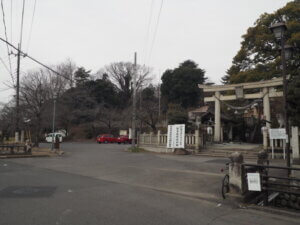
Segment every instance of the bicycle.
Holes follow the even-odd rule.
[[[222,184],[221,191],[223,199],[226,199],[226,195],[229,191],[230,190],[229,187],[229,163],[226,163],[226,167],[225,169],[226,173],[222,181]],[[224,172],[224,169],[221,169],[221,172]]]

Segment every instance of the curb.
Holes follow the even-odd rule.
[[[291,210],[283,208],[277,208],[270,206],[260,206],[252,204],[248,204],[243,202],[243,197],[242,199],[239,195],[231,194],[227,194],[229,198],[226,198],[226,199],[230,204],[234,205],[239,208],[247,210],[247,209],[259,211],[268,213],[273,214],[280,215],[288,217],[299,218],[300,220],[300,211],[295,210]]]
[[[10,155],[0,156],[0,159],[4,159],[17,158],[30,158],[45,157],[51,157],[51,155],[47,154],[40,154],[38,155]]]
[[[246,209],[250,209],[260,211],[274,214],[279,215],[285,216],[288,217],[299,218],[300,220],[300,215],[299,211],[289,211],[285,209],[276,208],[268,206],[267,207],[254,205],[245,205],[247,204],[243,205]]]

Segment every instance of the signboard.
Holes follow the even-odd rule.
[[[167,148],[184,148],[185,140],[185,124],[179,124],[175,125],[168,125],[168,129],[167,144]]]
[[[258,173],[247,173],[248,189],[250,191],[261,191],[261,189],[260,174]]]
[[[283,155],[284,160],[285,158],[286,152],[285,154],[286,143],[288,143],[288,137],[286,133],[286,129],[282,128],[277,128],[279,129],[269,129],[269,136],[272,149],[272,159],[274,159],[274,145],[273,140],[277,140],[277,139],[281,140],[285,140],[282,142],[284,143],[283,152],[284,152]]]
[[[270,140],[271,139],[287,139],[286,130],[283,128],[279,128],[277,129],[269,129]]]
[[[122,134],[124,136],[128,134],[127,130],[120,130],[119,133],[120,137]]]

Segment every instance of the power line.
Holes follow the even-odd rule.
[[[156,38],[159,25],[161,14],[164,2],[164,0],[161,0],[161,3],[159,12],[156,25],[153,38],[152,41],[150,49],[149,57],[148,60],[149,58],[148,62],[150,62],[152,56],[152,52],[154,47],[154,45]]]
[[[10,43],[4,39],[0,37],[0,40],[6,43],[11,47],[16,50],[20,52],[23,56],[28,58],[40,65],[44,67],[57,75],[62,77],[68,80],[72,80],[70,78],[63,75],[47,66],[41,62],[30,56],[26,53],[25,53]]]
[[[31,21],[30,29],[28,42],[27,45],[27,51],[28,53],[29,46],[30,44],[32,31],[34,19],[36,8],[36,2],[38,1],[35,0],[34,4],[33,13]]]
[[[5,37],[7,41],[8,39],[6,25],[5,16],[5,12],[3,2],[3,0],[1,0],[1,7],[3,18],[3,23],[4,25]],[[11,76],[12,70],[11,61],[10,56],[9,49],[8,45],[6,45],[7,47],[7,53],[9,57],[9,69],[10,69],[9,73]]]
[[[5,92],[12,89],[11,87],[7,87],[9,88],[1,89],[0,88],[0,92]]]
[[[13,89],[11,88],[15,88],[15,86],[13,84],[11,87],[11,84],[7,84],[5,81],[1,83],[3,84],[7,87]]]
[[[150,30],[152,22],[153,12],[154,4],[155,0],[152,0],[151,3],[149,16],[147,29],[145,41],[144,52],[145,50],[144,57],[144,64],[146,63],[148,43],[149,41]]]
[[[20,38],[20,44],[19,42],[20,46],[19,47],[21,51],[22,40],[23,32],[23,28],[24,16],[25,4],[25,0],[23,0],[22,15],[21,19],[21,23]]]
[[[12,44],[12,25],[13,21],[12,16],[12,12],[13,6],[12,8],[13,3],[12,5],[13,1],[14,0],[10,0],[10,41]]]
[[[16,124],[15,129],[16,133],[15,140],[17,142],[19,142],[19,129],[20,113],[20,109],[19,104],[20,104],[19,100],[20,92],[20,68],[21,50],[22,40],[23,32],[24,14],[25,4],[25,0],[23,0],[22,14],[21,21],[20,40],[18,45],[17,58],[17,69],[16,88]]]
[[[0,57],[0,60],[2,64],[3,64],[5,69],[6,69],[9,74],[11,74],[11,77],[12,75],[10,72],[10,71],[7,65],[6,65],[4,60]]]

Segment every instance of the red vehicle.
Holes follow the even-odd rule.
[[[117,138],[117,143],[119,144],[123,143],[124,144],[131,144],[132,140],[133,139],[128,139],[130,138],[126,135],[122,135]]]
[[[117,137],[116,139],[113,135],[109,134],[102,134],[98,136],[97,137],[96,139],[99,144],[104,143],[116,143],[117,141]]]

